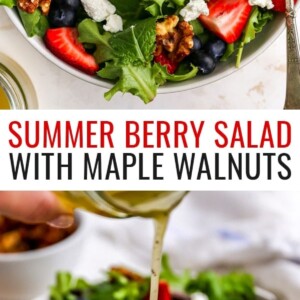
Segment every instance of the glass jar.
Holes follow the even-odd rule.
[[[4,54],[0,52],[0,109],[20,109],[37,108],[37,96],[31,81],[25,71],[15,62]]]
[[[75,208],[82,208],[88,211],[111,218],[123,218],[135,216],[150,217],[163,213],[168,213],[179,204],[187,192],[185,191],[73,191],[65,191],[61,192],[54,192],[59,200],[71,214]]]

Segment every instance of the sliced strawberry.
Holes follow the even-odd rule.
[[[249,18],[251,11],[252,7],[249,5],[248,0],[210,0],[208,3],[209,12],[209,16],[200,15],[199,19],[206,28],[222,39],[228,43],[232,43],[236,41],[241,35],[244,28]]]
[[[66,27],[62,28],[48,29],[44,37],[45,43],[49,50],[55,55],[67,63],[83,71],[88,74],[95,74],[99,70],[99,66],[96,62],[94,57],[86,52],[82,44],[78,40],[78,34],[76,28],[69,28]]]
[[[171,300],[171,295],[170,291],[169,286],[166,281],[160,281],[159,284],[159,289],[158,300]]]
[[[273,6],[274,4],[273,10],[279,12],[283,12],[283,14],[286,10],[285,4],[285,0],[272,0]],[[298,1],[294,0],[295,5],[296,3]]]
[[[164,281],[161,280],[159,283],[159,289],[158,296],[158,300],[170,300],[172,299],[171,294],[168,283]],[[145,300],[149,300],[150,298],[150,292],[149,292],[144,299]]]
[[[179,64],[173,61],[168,57],[166,53],[162,52],[162,53],[154,57],[154,61],[162,65],[162,66],[166,66],[167,70],[169,74],[174,74]]]

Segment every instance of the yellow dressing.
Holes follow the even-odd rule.
[[[7,95],[1,86],[0,87],[0,109],[10,109],[10,105],[9,100]]]

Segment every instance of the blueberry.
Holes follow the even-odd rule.
[[[193,46],[191,50],[192,53],[198,51],[202,48],[202,43],[200,39],[195,34],[193,37]]]
[[[224,54],[226,50],[227,45],[223,40],[219,39],[215,39],[215,40],[207,42],[206,46],[205,44],[205,49],[209,55],[213,57],[215,60],[219,60]]]
[[[205,75],[210,73],[213,72],[216,66],[216,63],[214,59],[208,54],[201,51],[197,51],[191,55],[190,60],[199,70],[199,73]]]
[[[79,1],[81,0],[64,0],[64,7],[67,7],[71,9],[77,10],[79,7],[81,2]]]
[[[51,29],[52,28],[67,27],[71,27],[75,26],[76,22],[76,12],[73,10],[71,10],[63,8],[53,8],[55,9],[50,9],[50,11],[48,17]]]

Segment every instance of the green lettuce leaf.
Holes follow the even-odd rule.
[[[153,4],[146,7],[145,10],[149,12],[152,16],[156,16],[157,17],[162,15],[162,7],[156,3],[153,3]]]
[[[172,268],[169,261],[168,255],[164,254],[163,254],[162,258],[162,262],[160,278],[161,279],[165,280],[174,290],[183,292],[188,283],[191,281],[191,275],[189,271],[188,270],[184,271],[181,275],[175,273]]]
[[[192,65],[193,66],[182,64],[176,72],[175,74],[171,74],[167,72],[167,68],[157,63],[155,63],[153,68],[156,73],[157,73],[156,78],[160,78],[159,84],[161,85],[162,84],[166,81],[178,82],[187,80],[193,78],[197,75],[198,71],[198,68]]]
[[[152,61],[153,57],[153,53],[155,49],[155,43],[156,35],[155,28],[156,18],[148,18],[143,20],[121,32],[113,35],[109,42],[113,49],[115,56],[119,58],[119,63],[123,64],[136,63],[140,63],[144,64]]]
[[[110,0],[111,3],[115,6],[117,11],[116,13],[120,15],[123,19],[132,20],[138,20],[143,12],[144,8],[141,4],[141,0],[128,0],[124,1],[116,0]]]
[[[231,44],[227,44],[226,50],[224,54],[221,59],[221,61],[227,61],[228,58],[235,52],[236,48],[236,47],[235,43],[229,43]]]
[[[179,7],[181,7],[185,5],[187,1],[185,0],[168,0],[173,3]]]
[[[165,0],[144,0],[145,10],[149,12],[151,15],[156,17],[164,15],[163,14],[163,5],[165,2]]]
[[[239,67],[242,57],[244,46],[254,40],[256,36],[256,34],[260,33],[266,24],[273,19],[273,14],[271,11],[267,10],[266,11],[260,10],[256,5],[252,11],[251,15],[249,19],[243,34],[242,38],[238,47],[238,51],[237,55],[236,66]]]
[[[82,43],[87,43],[94,44],[97,46],[96,50],[94,54],[97,63],[101,63],[109,60],[114,58],[113,54],[113,50],[110,44],[109,43],[109,39],[111,38],[111,34],[109,32],[105,32],[102,36],[99,31],[97,23],[90,19],[86,19],[79,23],[78,27],[79,37],[79,41]]]
[[[6,6],[10,8],[14,7],[16,4],[17,3],[13,0],[0,0],[0,6]]]
[[[107,62],[104,68],[98,72],[98,75],[103,78],[116,80],[114,87],[105,94],[105,98],[109,100],[118,92],[124,93],[128,92],[141,98],[146,103],[152,101],[156,95],[158,85],[155,77],[155,73],[151,64],[153,57],[153,53],[155,49],[155,40],[156,36],[155,29],[156,18],[147,18],[130,27],[119,33],[113,35],[109,40],[109,45],[111,46],[113,59],[109,62]]]
[[[169,263],[168,256],[164,255],[162,259],[162,269],[160,278],[168,282],[174,290],[181,291],[191,294],[200,292],[208,296],[209,300],[256,300],[253,276],[249,274],[240,272],[234,272],[222,275],[220,275],[212,271],[204,271],[199,273],[193,278],[190,273],[191,272],[185,271],[181,274],[176,274],[172,269]]]
[[[19,14],[25,30],[28,36],[31,37],[36,35],[42,37],[43,37],[45,33],[48,28],[48,21],[46,16],[42,15],[41,11],[37,9],[31,14],[27,13],[22,10],[18,9]]]
[[[144,8],[144,10],[148,11],[151,15],[156,17],[160,17],[164,15],[168,15],[173,14],[178,10],[184,6],[186,2],[185,0],[142,0],[141,4]],[[169,10],[172,9],[171,11]]]
[[[111,80],[115,80],[119,78],[121,75],[122,71],[120,67],[120,66],[115,65],[115,63],[111,61],[106,63],[104,68],[103,68],[97,73],[100,77]]]
[[[64,272],[57,273],[55,284],[50,287],[50,300],[77,300],[81,299],[96,300],[139,300],[144,299],[149,289],[149,280],[145,278],[146,279],[140,282],[129,279],[122,274],[115,271],[108,271],[106,280],[96,284],[87,283],[84,279],[73,277],[70,273]]]
[[[160,278],[167,282],[171,290],[178,291],[189,294],[197,293],[201,292],[207,296],[209,300],[256,300],[254,283],[254,279],[252,275],[246,273],[238,272],[229,273],[221,275],[212,271],[204,271],[197,274],[192,277],[190,271],[185,271],[181,274],[176,274],[172,269],[169,263],[168,256],[164,255],[162,259],[162,269]],[[144,299],[149,292],[149,278],[147,277],[136,281],[127,277],[121,272],[112,268],[107,274],[106,279],[99,283],[87,283],[84,279],[73,277],[70,273],[62,272],[57,274],[55,283],[50,290],[50,300],[79,300],[79,298],[93,300],[139,300]]]
[[[206,295],[207,295],[210,300],[223,300],[227,299],[246,300],[254,300],[256,299],[253,276],[249,274],[237,272],[221,275],[211,271],[207,271],[203,272],[200,272],[197,277],[189,281],[185,288],[186,292],[191,294],[197,292],[201,292]]]
[[[136,65],[128,64],[120,66],[115,65],[111,63],[107,63],[105,68],[99,71],[98,73],[102,78],[113,79],[118,79],[113,88],[104,94],[105,99],[109,100],[118,92],[124,93],[128,92],[141,98],[145,102],[143,103],[148,103],[153,100],[156,95],[157,90],[157,86],[154,74],[151,66],[145,67],[142,65]]]
[[[239,67],[242,59],[243,50],[245,45],[249,43],[256,38],[256,35],[261,32],[268,22],[272,20],[274,16],[273,12],[269,10],[263,10],[256,6],[252,10],[250,17],[243,32],[242,36],[237,42],[227,45],[226,51],[221,60],[221,61],[225,61],[237,51],[236,62],[236,67]]]
[[[198,19],[194,20],[193,20],[190,22],[188,22],[192,25],[194,34],[198,36],[204,33],[204,28],[202,24],[200,23]]]

